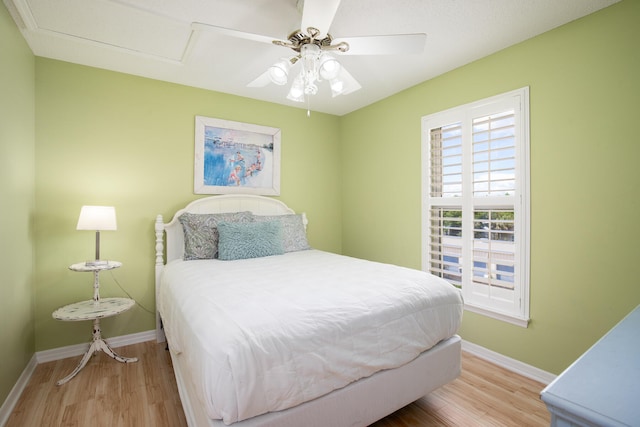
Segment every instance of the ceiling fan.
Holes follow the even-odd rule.
[[[300,63],[302,68],[291,84],[287,98],[297,102],[303,102],[318,92],[318,84],[328,80],[331,90],[332,96],[345,95],[362,88],[357,81],[338,61],[334,55],[380,55],[421,53],[424,49],[426,34],[420,33],[353,37],[334,39],[328,32],[341,0],[297,0],[297,6],[302,12],[301,28],[289,34],[286,40],[275,40],[271,37],[244,32],[203,23],[192,23],[195,29],[208,29],[226,35],[289,48],[295,52],[293,56],[281,58],[257,78],[246,86],[251,87],[261,87],[271,83],[284,86],[289,80],[290,71]]]

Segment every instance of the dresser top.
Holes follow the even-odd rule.
[[[541,397],[543,401],[549,405],[568,411],[598,425],[623,426],[637,425],[640,418],[640,358],[640,306],[638,306],[542,391]]]

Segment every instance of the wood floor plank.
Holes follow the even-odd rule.
[[[96,354],[79,374],[65,385],[56,386],[55,382],[65,376],[74,369],[80,357],[39,364],[9,418],[5,427],[41,426],[46,427],[103,427],[187,427],[172,369],[170,357],[163,344],[146,342],[118,348],[117,353],[130,357],[138,357],[140,362],[127,364],[118,363],[101,352]],[[550,417],[539,395],[544,385],[516,374],[470,354],[463,353],[461,375],[458,379],[375,423],[371,427],[407,427],[424,426],[447,427],[467,426],[490,427],[540,427],[549,425]]]

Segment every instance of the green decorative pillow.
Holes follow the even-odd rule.
[[[254,215],[254,222],[272,221],[276,220],[282,222],[283,242],[284,252],[290,252],[311,249],[308,243],[306,232],[301,214],[287,214],[283,215]]]
[[[220,222],[247,223],[253,221],[253,215],[248,211],[244,212],[237,212],[213,214],[199,214],[185,213],[180,216],[179,220],[183,228],[184,236],[184,260],[212,259],[217,258],[218,252],[218,232],[217,227]]]
[[[253,258],[275,255],[279,255],[284,253],[282,234],[282,224],[278,221],[270,221],[268,222],[238,223],[230,223],[222,222],[218,224],[219,241],[218,246],[218,258],[221,260],[233,260]]]

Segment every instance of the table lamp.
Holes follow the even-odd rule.
[[[95,260],[86,262],[86,266],[95,266],[107,264],[109,262],[100,260],[100,231],[117,230],[115,208],[110,206],[82,206],[77,225],[77,230],[92,230],[96,232]]]

